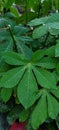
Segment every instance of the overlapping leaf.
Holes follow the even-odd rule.
[[[34,109],[32,114],[31,121],[32,126],[35,130],[38,129],[41,124],[46,121],[47,117],[49,117],[53,119],[57,119],[56,118],[59,112],[59,101],[58,103],[57,99],[54,99],[56,98],[52,96],[48,91],[47,89],[47,92],[44,88],[43,90],[39,90],[42,91],[41,97],[38,102],[38,103]]]

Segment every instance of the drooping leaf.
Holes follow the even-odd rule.
[[[25,72],[25,73],[22,79],[19,84],[17,93],[19,100],[25,108],[27,108],[31,106],[35,101],[37,97],[36,98],[38,91],[37,84],[34,77],[32,72],[30,68]]]
[[[46,95],[43,95],[34,109],[33,114],[32,112],[31,123],[34,130],[38,129],[39,126],[46,120],[47,116],[47,108],[46,99]]]

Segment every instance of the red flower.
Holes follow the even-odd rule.
[[[10,128],[10,130],[25,130],[25,122],[19,123],[15,122]]]

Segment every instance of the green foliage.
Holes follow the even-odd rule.
[[[3,88],[1,91],[1,96],[2,100],[6,103],[10,98],[12,94],[12,89],[6,88],[8,89]]]
[[[33,1],[33,0],[23,2],[23,0],[19,1],[14,0],[8,1],[10,0],[6,0],[3,8],[1,11],[5,8],[6,10],[5,14],[1,14],[0,19],[0,94],[1,102],[0,111],[7,111],[9,112],[7,118],[9,124],[12,124],[15,120],[19,119],[19,121],[27,121],[27,130],[31,129],[38,130],[39,126],[41,125],[49,119],[53,120],[57,120],[56,119],[59,113],[59,13],[52,14],[45,17],[38,18],[42,14],[43,16],[48,13],[48,9],[49,11],[52,7],[50,6],[51,2],[51,0],[49,4],[49,0],[45,1],[41,4],[41,1],[38,2],[37,0]],[[12,4],[15,2],[17,4],[23,5],[23,9],[24,13],[20,16],[18,11]],[[31,16],[29,16],[30,11],[31,7],[35,11],[35,15]],[[57,9],[57,5],[58,1],[56,3],[54,0],[54,8]],[[44,9],[45,8],[48,3],[47,11]],[[40,13],[39,15],[39,8],[36,7],[41,7]],[[10,102],[13,104],[11,109],[11,104],[9,107]],[[3,105],[4,104],[6,108],[5,109],[3,108],[2,110]],[[21,20],[24,25],[20,24]],[[32,20],[34,16],[35,20]],[[10,10],[10,12],[7,11]],[[42,6],[44,7],[43,9]],[[31,19],[32,21],[29,20]]]

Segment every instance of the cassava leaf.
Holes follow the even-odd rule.
[[[31,58],[32,54],[32,50],[23,43],[22,42],[18,42],[16,43],[17,47],[18,53],[21,52],[29,61]]]
[[[11,65],[24,65],[25,64],[22,59],[22,56],[21,55],[16,53],[17,52],[5,52],[7,53],[3,53],[2,57],[6,63],[10,64]]]
[[[54,75],[50,72],[46,70],[39,68],[41,69],[38,69],[34,67],[33,66],[33,71],[35,75],[38,82],[42,87],[50,89],[56,89],[56,79]]]
[[[39,61],[43,56],[44,58],[45,52],[46,51],[41,49],[36,51],[32,54],[32,60],[31,58],[32,62],[36,63],[35,62],[35,61]]]
[[[31,106],[35,101],[37,97],[36,98],[38,91],[37,84],[34,77],[32,72],[31,69],[28,69],[25,73],[23,77],[18,86],[17,94],[19,99],[19,100],[25,108],[27,108]]]
[[[56,68],[56,60],[53,58],[48,57],[44,57],[40,60],[38,60],[40,61],[35,63],[36,66],[40,66],[47,69],[52,69]]]
[[[32,112],[31,123],[34,130],[38,129],[39,126],[46,120],[47,116],[47,108],[46,99],[46,95],[43,95],[34,109],[33,114]]]
[[[6,88],[11,88],[16,86],[20,80],[25,70],[25,67],[19,67],[12,69],[6,72],[3,76],[0,81],[0,86]]]
[[[52,90],[52,88],[50,91],[53,95],[59,99],[59,87],[58,85],[56,90]]]

